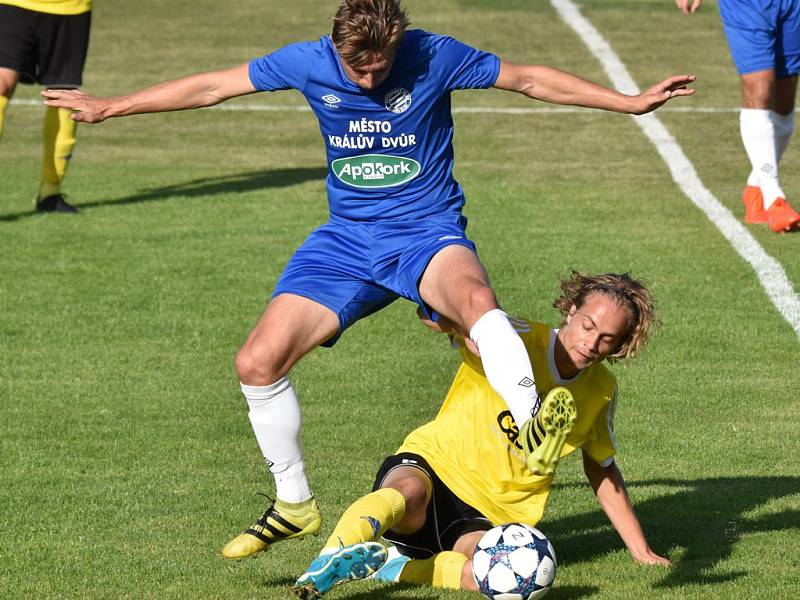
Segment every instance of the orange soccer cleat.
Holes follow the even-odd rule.
[[[793,210],[792,208],[784,198],[777,198],[770,207],[766,211],[768,218],[768,224],[773,231],[779,233],[792,230],[800,224],[800,214]]]
[[[768,223],[768,215],[763,206],[763,196],[760,187],[747,185],[744,189],[742,197],[742,201],[746,209],[745,216],[745,222],[751,224],[764,223]]]

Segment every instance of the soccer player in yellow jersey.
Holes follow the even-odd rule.
[[[517,522],[536,525],[542,517],[553,476],[535,476],[526,466],[520,430],[505,404],[488,383],[472,342],[458,340],[463,361],[436,419],[411,432],[395,455],[387,459],[378,471],[373,492],[359,499],[344,513],[322,551],[292,588],[300,598],[318,598],[336,584],[366,577],[377,570],[377,579],[476,591],[470,559],[483,532],[498,524]],[[587,275],[575,273],[561,283],[562,294],[554,303],[564,316],[560,329],[520,318],[512,321],[526,346],[540,393],[572,394],[577,414],[560,456],[581,448],[585,473],[601,506],[636,562],[669,565],[669,560],[651,551],[630,501],[621,472],[615,464],[616,444],[612,424],[617,402],[617,381],[602,362],[636,357],[658,323],[650,291],[643,283],[625,274]],[[394,544],[401,555],[385,563],[387,552],[376,540],[381,536]],[[445,319],[430,327],[447,333],[449,325]]]
[[[75,89],[80,87],[88,47],[91,17],[91,0],[0,0],[0,138],[3,132],[6,109],[19,81],[26,84],[38,83],[53,89]],[[43,134],[43,156],[41,178],[35,206],[38,212],[74,213],[79,211],[65,200],[61,187],[76,140],[76,122],[71,119],[71,110],[47,106],[45,112]]]

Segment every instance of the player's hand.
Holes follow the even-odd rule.
[[[632,555],[635,562],[642,564],[666,566],[671,566],[671,561],[665,557],[658,555],[649,548],[640,554],[636,554]]]
[[[78,90],[48,89],[40,92],[46,99],[43,104],[51,107],[64,108],[72,110],[71,119],[78,122],[93,123],[99,123],[106,119],[106,110],[110,104],[110,99],[95,97]]]
[[[702,0],[675,0],[676,5],[682,13],[688,15],[696,12],[700,8]]]
[[[696,81],[696,76],[692,75],[676,75],[668,78],[652,86],[634,98],[634,108],[629,112],[639,115],[648,113],[656,109],[664,104],[672,98],[693,95],[695,90],[686,86]]]

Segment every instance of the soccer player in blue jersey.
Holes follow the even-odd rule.
[[[795,125],[795,101],[800,63],[800,0],[719,0],[719,10],[733,59],[739,75],[743,106],[740,113],[740,135],[752,167],[745,186],[742,199],[745,206],[745,222],[750,223],[767,223],[773,231],[780,233],[800,227],[800,215],[789,204],[780,183],[778,166],[792,136]],[[701,7],[701,0],[674,0],[684,14],[694,13]]]
[[[529,423],[540,408],[532,370],[524,345],[499,305],[473,244],[465,234],[464,193],[453,177],[451,92],[459,89],[496,87],[545,101],[636,114],[650,112],[674,97],[692,95],[690,75],[673,76],[632,97],[547,66],[512,64],[446,36],[411,29],[398,0],[341,0],[331,33],[315,41],[294,43],[231,69],[193,75],[118,97],[100,98],[76,91],[45,91],[46,105],[73,109],[75,121],[97,123],[111,117],[205,107],[245,94],[294,88],[303,93],[319,122],[327,153],[330,221],[313,232],[292,257],[275,288],[272,299],[236,357],[236,366],[256,438],[276,482],[276,500],[253,526],[224,547],[223,556],[240,559],[263,550],[276,541],[308,535],[320,529],[320,513],[305,475],[300,439],[300,405],[287,375],[295,363],[318,345],[332,346],[347,327],[401,297],[416,303],[428,320],[443,315],[478,346],[488,380],[507,404],[517,423]],[[525,447],[531,471],[545,473],[553,471],[536,446]]]

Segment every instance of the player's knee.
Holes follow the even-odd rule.
[[[288,373],[289,368],[272,353],[265,348],[252,344],[245,344],[236,355],[235,366],[240,381],[249,385],[269,385]]]
[[[403,496],[405,503],[405,509],[404,516],[401,523],[393,529],[404,532],[412,532],[417,530],[423,526],[425,522],[427,513],[427,506],[430,499],[430,485],[420,477],[405,477],[394,481],[388,486],[396,490]]]
[[[775,99],[773,82],[764,79],[756,78],[742,78],[742,88],[743,104],[745,108],[749,108],[766,110],[770,108]]]
[[[485,314],[485,313],[498,307],[497,299],[493,290],[488,285],[480,285],[474,287],[469,294],[469,304],[473,319],[476,320]]]

